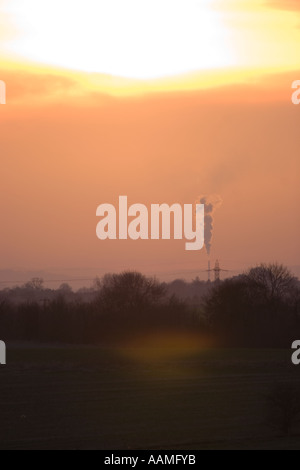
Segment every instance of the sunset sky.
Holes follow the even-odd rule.
[[[0,105],[1,217],[0,272],[6,270],[30,271],[41,270],[72,277],[92,277],[97,273],[135,269],[163,278],[194,277],[208,264],[206,252],[185,252],[184,241],[99,241],[96,237],[96,207],[102,203],[117,203],[119,195],[128,195],[129,203],[193,203],[200,194],[219,194],[223,203],[216,213],[211,261],[219,258],[225,267],[237,272],[263,261],[279,261],[289,265],[300,277],[299,159],[300,137],[300,107],[291,104],[292,82],[300,79],[300,0],[82,0],[0,0],[0,77],[7,85],[7,105]]]

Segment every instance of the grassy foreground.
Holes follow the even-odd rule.
[[[172,346],[152,350],[145,347],[108,348],[94,347],[64,347],[21,345],[8,345],[8,366],[0,366],[0,449],[224,449],[300,449],[300,436],[294,435],[289,438],[282,438],[266,425],[266,397],[275,384],[288,381],[300,382],[300,369],[291,365],[291,351],[253,350],[180,350]]]

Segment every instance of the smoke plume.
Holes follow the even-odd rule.
[[[203,195],[199,197],[197,203],[204,204],[205,208],[205,245],[208,256],[209,254],[210,256],[213,235],[214,221],[214,216],[215,210],[219,208],[222,204],[222,198],[218,195],[211,195],[207,196]]]

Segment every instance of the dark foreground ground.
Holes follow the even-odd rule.
[[[266,397],[276,384],[284,382],[300,382],[300,368],[291,365],[291,351],[253,350],[200,350],[191,352],[188,348],[180,349],[173,347],[152,350],[145,348],[58,347],[18,345],[8,345],[8,366],[0,366],[0,449],[192,449],[300,449],[300,431],[295,430],[290,438],[278,437],[278,433],[266,424]]]

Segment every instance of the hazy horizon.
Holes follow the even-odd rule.
[[[35,269],[30,270],[22,269],[16,270],[0,269],[0,290],[24,285],[33,278],[37,277],[43,279],[45,287],[52,289],[56,289],[62,284],[67,283],[74,289],[87,288],[92,287],[94,281],[98,276],[100,278],[106,274],[118,274],[125,271],[137,271],[149,277],[155,277],[162,282],[171,282],[178,279],[190,282],[198,277],[203,282],[208,280],[207,266],[202,265],[197,269],[180,269],[173,271],[169,270],[161,271],[159,275],[153,270],[145,271],[131,267],[122,269],[87,268],[59,269],[51,268],[43,270]],[[253,266],[245,266],[238,269],[234,263],[230,264],[220,260],[220,267],[229,271],[221,272],[221,279],[227,279],[241,274]],[[300,279],[300,266],[288,266],[288,268],[294,276]],[[213,271],[211,274],[211,281],[214,277]],[[211,261],[212,268],[215,261]]]

